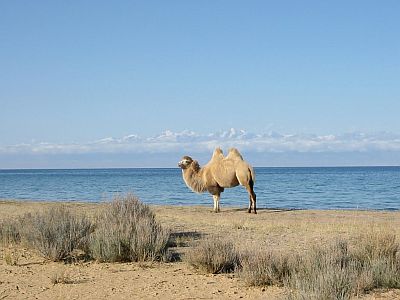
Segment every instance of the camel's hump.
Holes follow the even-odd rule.
[[[215,149],[212,156],[212,159],[222,159],[224,158],[223,151],[222,152],[221,147],[220,149],[219,147]]]
[[[244,160],[243,159],[243,158],[239,151],[235,148],[230,148],[228,153],[227,158],[236,159]]]

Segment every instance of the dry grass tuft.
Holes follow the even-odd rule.
[[[92,256],[96,259],[103,262],[116,262],[137,261],[160,260],[166,259],[169,238],[170,234],[168,230],[164,229],[155,219],[155,215],[148,206],[142,203],[134,195],[128,195],[124,197],[116,197],[97,217],[95,230],[90,239],[90,248]]]
[[[5,248],[3,256],[5,261],[7,265],[13,266],[17,266],[19,261],[20,255],[17,249],[13,247],[11,247],[6,249]]]
[[[361,295],[376,288],[400,288],[400,247],[396,240],[396,235],[389,233],[363,235],[351,249],[347,241],[339,240],[328,246],[318,246],[301,255],[285,253],[276,253],[269,251],[260,251],[244,255],[241,263],[242,267],[238,272],[240,277],[249,285],[256,286],[277,285],[286,287],[288,299],[349,299],[354,296]]]
[[[337,241],[332,245],[321,247],[315,247],[308,253],[301,258],[297,270],[293,272],[286,279],[286,285],[291,290],[290,299],[349,299],[352,292],[352,280],[357,277],[355,273],[358,267],[356,263],[350,260],[347,243],[343,241]]]
[[[371,290],[375,288],[400,288],[400,245],[396,240],[396,235],[390,232],[374,232],[361,236],[353,252],[354,259],[361,265],[361,277],[365,278],[359,289],[363,292]]]
[[[37,250],[45,257],[54,261],[66,260],[71,261],[78,259],[87,258],[90,254],[94,258],[104,262],[127,261],[140,261],[167,260],[169,254],[167,250],[170,233],[157,222],[154,214],[147,205],[142,203],[131,194],[124,197],[115,198],[97,217],[95,226],[86,216],[72,211],[62,204],[57,205],[43,212],[29,213],[16,220],[5,220],[0,223],[0,243],[5,246],[22,243]],[[11,256],[7,254],[7,261],[12,261]]]
[[[64,205],[60,204],[43,212],[38,212],[34,214],[29,213],[15,220],[5,220],[0,225],[0,242],[4,245],[13,245],[23,243],[37,250],[47,258],[51,260],[56,261],[67,259],[75,249],[80,249],[87,252],[89,236],[92,229],[92,225],[89,219],[84,216],[80,216],[69,211]]]
[[[241,219],[235,219],[232,221],[232,225],[233,229],[242,230],[249,230],[250,228],[247,219],[243,218],[239,218]]]
[[[58,270],[51,275],[50,280],[53,285],[60,284],[73,284],[74,282],[71,278],[67,272],[65,268],[62,268]]]
[[[193,248],[186,254],[185,259],[189,264],[200,270],[213,274],[233,272],[240,264],[239,254],[232,241],[220,238],[214,238],[207,238],[199,242],[197,246]]]
[[[0,222],[0,241],[1,245],[6,246],[10,245],[17,244],[21,241],[21,237],[19,227],[20,229],[20,220],[7,219]]]
[[[396,236],[394,233],[387,231],[381,232],[370,232],[359,237],[359,239],[356,244],[354,253],[356,257],[360,260],[367,261],[371,261],[377,259],[386,258],[394,261],[397,259],[396,257],[399,252],[399,244],[396,240]]]
[[[89,236],[93,228],[91,221],[85,216],[80,216],[69,211],[64,205],[60,205],[43,212],[25,215],[24,220],[25,223],[22,230],[23,239],[30,245],[36,249],[47,258],[54,261],[69,259],[74,250],[79,249],[86,252],[88,247]]]
[[[283,286],[285,281],[291,274],[293,272],[297,270],[299,262],[299,257],[296,255],[292,257],[285,253],[258,250],[253,252],[247,252],[241,256],[241,268],[238,269],[239,276],[250,286],[270,286],[272,285]]]

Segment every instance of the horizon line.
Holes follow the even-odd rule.
[[[93,167],[89,168],[85,167],[80,167],[78,168],[0,168],[0,171],[26,170],[101,170],[136,169],[181,169],[178,167]],[[399,165],[337,165],[325,166],[321,165],[311,166],[252,166],[255,168],[391,168],[396,167],[394,168],[400,167],[400,163]]]

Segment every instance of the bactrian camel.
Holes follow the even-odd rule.
[[[238,186],[239,184],[245,187],[249,195],[249,206],[248,211],[250,214],[252,207],[255,214],[256,212],[256,195],[253,188],[255,181],[255,174],[251,165],[244,161],[242,156],[237,149],[233,148],[230,149],[228,154],[225,158],[222,151],[220,148],[216,148],[210,161],[209,161],[202,169],[197,161],[188,156],[184,156],[178,165],[182,170],[183,179],[188,187],[195,192],[200,193],[207,191],[213,196],[214,204],[214,212],[220,212],[220,207],[219,202],[221,193],[227,188]]]

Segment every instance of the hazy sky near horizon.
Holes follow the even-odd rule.
[[[350,165],[355,152],[369,152],[373,158],[375,151],[390,151],[392,159],[385,163],[397,164],[400,156],[400,17],[400,1],[382,1],[66,1],[2,1],[0,8],[0,167],[24,166],[19,156],[51,155],[58,151],[65,156],[62,164],[52,157],[53,166],[68,167],[68,154],[91,153],[122,153],[154,151],[155,146],[177,152],[181,149],[197,150],[187,146],[194,141],[204,153],[217,144],[241,145],[249,152],[333,152],[353,153],[347,157]],[[123,144],[129,140],[128,147],[101,147],[96,145]],[[112,158],[99,162],[98,166],[112,166]],[[163,143],[165,136],[176,143],[172,148]],[[74,157],[74,166],[79,166],[79,158]],[[232,136],[227,143],[224,131]],[[140,162],[146,166],[145,154]],[[341,163],[334,159],[329,164]],[[237,134],[241,128],[246,134]]]

